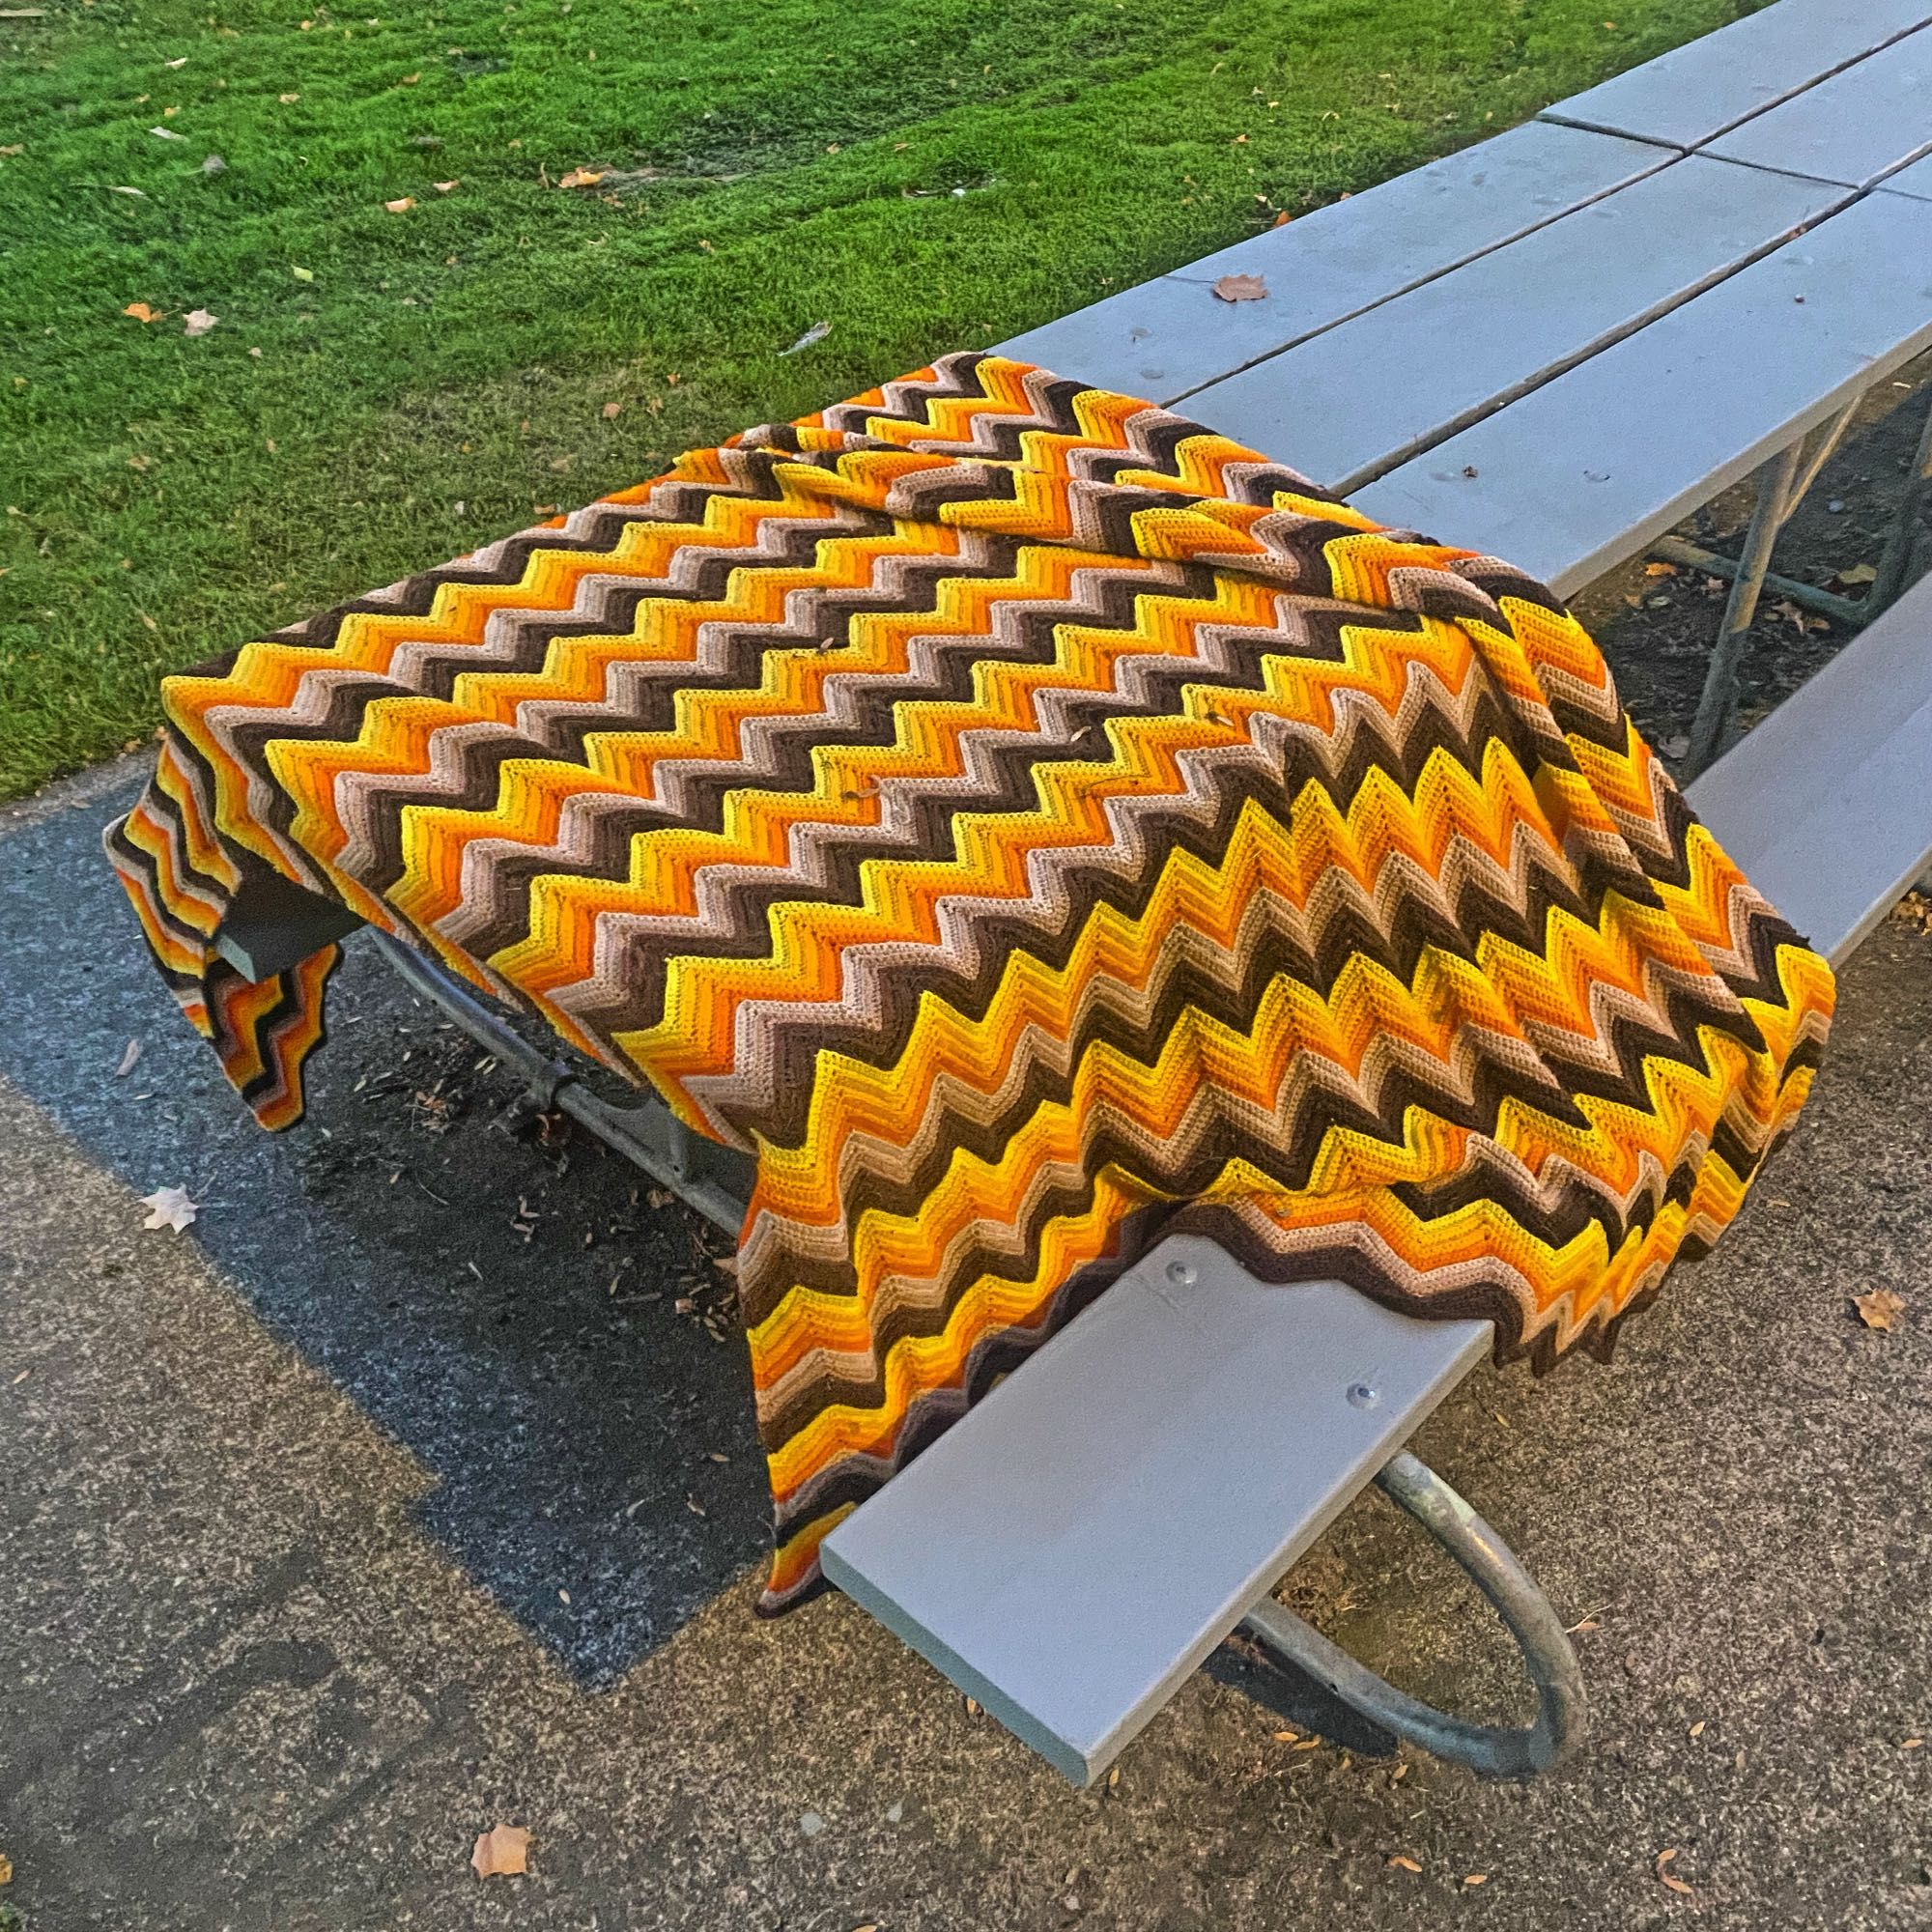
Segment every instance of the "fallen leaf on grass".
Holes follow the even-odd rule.
[[[1685,1881],[1667,1872],[1666,1867],[1677,1855],[1675,1847],[1666,1847],[1658,1854],[1655,1862],[1656,1875],[1662,1884],[1673,1891],[1683,1895],[1693,1895],[1693,1888]]]
[[[447,194],[455,190],[460,184],[458,180],[433,183],[433,186],[438,193]]]
[[[200,171],[204,176],[214,177],[226,172],[228,164],[219,153],[211,153],[205,158],[200,167]]]
[[[578,168],[572,170],[559,180],[558,186],[562,188],[570,188],[595,185],[604,180],[604,171],[594,171]]]
[[[132,186],[125,185],[110,185],[107,191],[135,198],[147,198],[144,191]]]
[[[531,1834],[526,1828],[498,1824],[476,1838],[470,1862],[480,1878],[496,1875],[521,1875],[526,1872],[527,1849]]]
[[[0,156],[10,157],[20,156],[23,152],[23,144],[13,144],[0,147]]]
[[[787,348],[777,353],[782,355],[790,355],[801,352],[825,339],[831,333],[832,324],[828,321],[821,321],[810,327]]]
[[[277,97],[281,104],[294,104],[301,99],[298,93],[283,93]]]
[[[187,57],[184,56],[166,61],[163,66],[171,70],[178,70],[186,64]]]
[[[406,196],[384,202],[385,211],[395,213],[405,213],[415,206],[413,197]]]
[[[215,327],[218,318],[204,308],[197,308],[185,316],[185,334],[190,337],[204,335]]]
[[[605,420],[614,420],[621,412],[623,406],[620,401],[610,401],[603,406],[602,414]]]
[[[1889,1289],[1879,1289],[1851,1298],[1860,1320],[1867,1328],[1882,1332],[1889,1332],[1906,1305],[1902,1297]]]
[[[144,301],[136,301],[126,306],[122,313],[145,324],[152,324],[164,318],[164,312],[156,309]]]
[[[1232,303],[1265,298],[1267,294],[1264,278],[1259,275],[1243,273],[1231,273],[1221,277],[1212,284],[1212,294],[1221,300]]]
[[[148,131],[154,136],[167,140],[181,140],[185,138],[182,134],[175,130],[157,125],[151,128]]]
[[[1397,1868],[1414,1874],[1420,1874],[1422,1870],[1420,1863],[1404,1855],[1392,1855],[1385,1861],[1389,1867]]]
[[[121,1078],[128,1074],[140,1059],[143,1048],[143,1041],[138,1037],[129,1039],[116,1069],[116,1077]]]
[[[190,1199],[185,1189],[177,1186],[159,1188],[142,1199],[141,1204],[152,1210],[143,1224],[145,1230],[155,1231],[165,1227],[178,1233],[196,1220],[199,1206]]]
[[[294,278],[304,283],[312,283],[315,279],[314,271],[306,268],[292,266],[291,272]]]

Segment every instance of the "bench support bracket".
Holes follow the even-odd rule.
[[[1395,1688],[1269,1597],[1249,1611],[1241,1627],[1269,1650],[1310,1674],[1354,1710],[1394,1736],[1492,1777],[1523,1778],[1553,1767],[1577,1748],[1586,1729],[1586,1705],[1579,1665],[1554,1609],[1494,1530],[1451,1486],[1406,1450],[1397,1454],[1374,1478],[1378,1486],[1444,1546],[1498,1611],[1518,1641],[1538,1694],[1537,1719],[1526,1729],[1487,1726],[1439,1711]]]

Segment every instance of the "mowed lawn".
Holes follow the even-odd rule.
[[[1749,10],[1745,0],[448,0],[367,15],[236,0],[48,0],[44,17],[0,21],[0,797],[116,752],[153,726],[158,674],[660,469],[680,450],[756,420],[804,412],[955,348],[984,345],[1507,126],[1550,99]],[[818,323],[830,333],[793,356],[780,354]]]

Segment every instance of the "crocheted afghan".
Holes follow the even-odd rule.
[[[164,682],[165,736],[153,787],[107,841],[169,983],[266,1125],[298,1119],[334,947],[255,984],[213,951],[224,910],[250,881],[286,880],[404,939],[664,1097],[690,1126],[756,1156],[738,1275],[778,1520],[768,1606],[811,1583],[820,1537],[1163,1233],[1208,1233],[1268,1281],[1338,1277],[1412,1315],[1492,1318],[1500,1357],[1607,1348],[1618,1322],[1721,1231],[1805,1097],[1830,1021],[1833,977],[1703,829],[1621,707],[1602,654],[1550,592],[1497,560],[1381,528],[1289,469],[1169,412],[998,357],[962,355],[816,415],[686,455],[669,473]]]

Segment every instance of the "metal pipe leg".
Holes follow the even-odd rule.
[[[1928,406],[1925,423],[1906,480],[1902,498],[1872,583],[1863,602],[1867,614],[1875,616],[1900,595],[1916,545],[1919,509],[1932,486],[1932,406]]]
[[[1738,671],[1746,638],[1753,618],[1778,531],[1790,508],[1802,449],[1796,442],[1759,469],[1755,503],[1747,540],[1711,659],[1690,738],[1686,763],[1687,776],[1694,776],[1711,763],[1720,750],[1735,707]]]
[[[1526,1777],[1553,1766],[1577,1748],[1586,1729],[1586,1706],[1580,1669],[1554,1609],[1494,1531],[1446,1482],[1411,1454],[1402,1451],[1375,1477],[1378,1486],[1446,1547],[1502,1617],[1516,1637],[1538,1693],[1538,1718],[1526,1730],[1481,1725],[1437,1710],[1401,1691],[1270,1598],[1250,1610],[1241,1626],[1272,1651],[1305,1670],[1373,1723],[1435,1754],[1494,1777]]]

